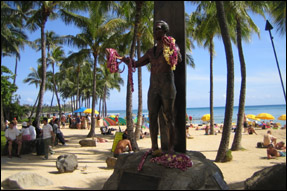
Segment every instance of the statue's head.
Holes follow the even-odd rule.
[[[158,28],[162,29],[166,34],[169,30],[169,26],[166,22],[162,20],[157,20],[159,21],[156,21],[155,25],[155,29]]]

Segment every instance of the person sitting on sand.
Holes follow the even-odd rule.
[[[250,125],[249,124],[248,130],[248,134],[252,135],[253,133],[257,135],[257,133],[256,133],[254,128]]]
[[[268,130],[267,133],[267,135],[264,135],[263,144],[266,148],[269,144],[277,145],[276,144],[276,140],[278,139],[270,134],[272,134],[270,130]]]
[[[275,145],[275,148],[279,150],[286,150],[286,146],[283,146],[286,144],[282,141],[281,141]]]
[[[286,150],[282,151],[278,151],[278,150],[274,148],[273,144],[269,144],[267,148],[267,158],[270,159],[274,159],[274,158],[283,156],[284,158],[286,155]]]
[[[207,123],[205,130],[205,135],[208,135],[209,133],[208,134],[209,130],[209,125]]]
[[[114,152],[114,157],[117,158],[118,158],[118,156],[126,151],[126,147],[128,146],[129,150],[130,153],[132,150],[132,148],[130,140],[126,139],[122,139],[124,140],[120,140],[118,143],[116,148]]]

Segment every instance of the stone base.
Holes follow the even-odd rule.
[[[193,164],[193,166],[184,171],[179,169],[169,168],[150,162],[151,155],[148,155],[141,171],[136,170],[141,161],[143,156],[146,151],[141,151],[136,153],[125,155],[120,155],[117,160],[114,172],[104,185],[103,190],[115,190],[119,189],[132,190],[183,190],[204,189],[203,190],[209,189],[213,190],[224,189],[228,189],[227,185],[224,180],[222,173],[218,167],[210,160],[206,159],[204,155],[199,152],[187,151],[186,155],[190,157]]]

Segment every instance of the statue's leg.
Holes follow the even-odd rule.
[[[168,150],[169,152],[173,152],[174,151],[174,147],[175,139],[173,139],[177,136],[175,134],[174,117],[174,103],[175,99],[164,99],[162,100],[163,106],[163,114],[166,126],[160,127],[161,128],[160,131],[166,131],[165,135],[166,134],[168,137],[164,139],[169,141],[168,142],[163,144],[168,145]]]
[[[168,141],[163,145],[168,145],[168,150],[169,152],[173,152],[174,144],[175,144],[175,140],[176,134],[175,136],[174,113],[174,105],[176,94],[176,89],[174,83],[174,79],[173,72],[170,73],[167,73],[162,76],[161,87],[161,99],[163,115],[164,120],[166,125],[160,127],[160,131],[166,131],[165,136],[167,136],[167,137],[163,139]]]
[[[158,137],[158,123],[157,118],[158,120],[158,114],[160,107],[160,102],[159,95],[155,92],[156,90],[153,91],[151,87],[149,90],[148,97],[148,103],[149,117],[150,125],[149,127],[151,140],[152,142],[152,150],[157,150],[158,148],[157,135]]]

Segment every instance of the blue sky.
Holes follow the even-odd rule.
[[[246,105],[261,105],[286,104],[285,101],[281,84],[275,58],[270,39],[269,32],[264,30],[266,21],[261,16],[251,15],[255,23],[260,28],[260,38],[255,34],[253,34],[250,42],[243,42],[243,48],[245,59],[247,76]],[[208,50],[200,47],[195,43],[195,49],[192,50],[192,55],[196,66],[195,69],[188,67],[186,73],[186,99],[187,107],[209,107],[209,79],[210,71]],[[18,64],[16,84],[18,87],[17,94],[21,96],[20,104],[34,104],[39,90],[33,85],[24,84],[22,80],[27,77],[30,72],[30,67],[37,68],[37,60],[42,54],[26,46],[21,53],[21,59]],[[218,38],[214,38],[215,47],[214,66],[213,70],[214,80],[214,106],[225,106],[226,98],[227,68],[224,47],[222,40]],[[286,35],[281,36],[277,33],[271,18],[267,14],[265,19],[268,19],[273,26],[272,34],[284,85],[286,91]],[[127,68],[121,75],[125,82],[125,85],[121,87],[121,91],[113,90],[111,91],[109,100],[107,102],[108,110],[124,110],[126,106],[126,96]],[[76,27],[72,25],[67,26],[61,20],[47,21],[46,30],[53,31],[59,35],[77,34],[80,30]],[[233,46],[234,65],[235,71],[234,100],[234,105],[237,106],[239,102],[239,98],[241,79],[241,74],[237,48]],[[142,75],[143,81],[143,108],[147,109],[147,94],[149,86],[149,80],[150,74],[144,66]],[[1,63],[14,72],[15,64],[15,58],[3,57]],[[133,78],[134,78],[133,109],[137,109],[137,73],[134,73]],[[33,33],[27,32],[30,41],[40,38],[40,30]],[[52,93],[47,91],[44,96],[44,104],[50,105]],[[186,4],[186,12],[190,14],[195,8],[189,4]],[[77,51],[71,47],[65,46],[66,55],[71,50]],[[57,104],[55,99],[54,105]]]

